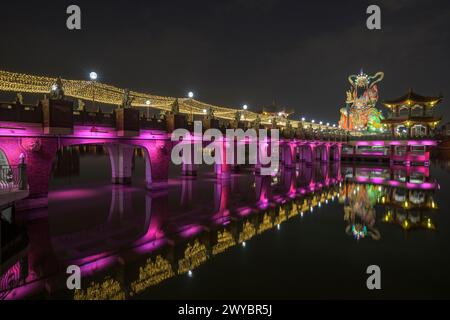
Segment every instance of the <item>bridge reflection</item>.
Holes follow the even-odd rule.
[[[196,178],[185,177],[176,181],[167,192],[137,192],[133,186],[116,185],[101,189],[96,187],[96,199],[102,199],[101,193],[110,197],[109,206],[103,212],[91,213],[93,222],[81,227],[71,227],[55,222],[55,218],[50,211],[37,220],[25,223],[29,244],[26,259],[20,259],[7,270],[2,270],[1,282],[2,298],[11,299],[30,297],[51,297],[77,299],[129,299],[168,279],[183,274],[188,274],[198,267],[233,247],[244,246],[254,238],[292,219],[311,215],[314,211],[332,204],[340,208],[338,212],[327,210],[331,214],[343,214],[343,224],[337,227],[359,240],[366,238],[378,240],[383,236],[379,226],[385,224],[396,224],[408,231],[418,228],[433,231],[436,227],[431,213],[439,208],[434,194],[438,184],[430,175],[428,168],[396,167],[367,168],[352,166],[343,167],[338,163],[316,163],[312,165],[298,165],[290,169],[283,169],[272,176],[260,176],[251,174],[244,169],[239,173],[233,174],[230,180],[213,179],[207,174]],[[70,291],[65,288],[66,267],[72,264],[81,265],[83,290]],[[78,199],[64,199],[65,207],[77,206]],[[70,209],[63,219],[70,221]]]

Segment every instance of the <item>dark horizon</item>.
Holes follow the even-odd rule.
[[[101,82],[154,94],[182,97],[191,89],[199,100],[219,105],[239,107],[246,103],[253,110],[275,103],[295,109],[297,119],[302,116],[333,122],[338,121],[339,109],[345,104],[345,92],[350,87],[346,77],[359,72],[361,68],[370,75],[382,70],[386,76],[379,86],[381,101],[402,96],[410,88],[423,95],[444,95],[444,100],[437,112],[447,118],[450,114],[444,107],[450,91],[450,84],[444,78],[450,69],[448,59],[449,54],[450,6],[449,1],[342,1],[337,2],[262,1],[194,2],[172,1],[101,1],[89,2],[49,1],[37,3],[14,2],[1,5],[3,14],[1,25],[0,69],[37,75],[58,76],[70,79],[87,79],[90,71],[95,69]],[[71,4],[80,5],[82,12],[82,31],[70,31],[66,29],[66,7]],[[366,7],[371,4],[380,5],[382,13],[382,30],[372,32],[366,28]]]

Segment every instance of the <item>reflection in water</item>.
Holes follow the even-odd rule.
[[[178,275],[191,274],[195,269],[238,245],[245,247],[249,241],[295,218],[313,214],[316,209],[323,208],[331,215],[344,213],[345,233],[359,240],[366,238],[381,240],[380,224],[397,224],[407,231],[418,228],[435,230],[432,213],[439,208],[433,194],[439,185],[430,176],[428,168],[386,168],[342,167],[338,164],[318,164],[311,166],[302,165],[292,170],[282,170],[273,176],[254,176],[250,171],[233,175],[230,181],[218,181],[207,171],[194,178],[179,178],[173,182],[167,192],[153,193],[144,190],[144,182],[134,178],[132,186],[111,186],[107,181],[100,187],[86,187],[74,186],[69,189],[57,187],[50,194],[50,207],[39,220],[24,222],[30,242],[26,259],[21,259],[1,272],[1,298],[14,299],[28,297],[46,297],[84,299],[126,299],[145,294],[148,289]],[[83,290],[70,291],[65,288],[66,265],[81,265]],[[76,174],[83,176],[83,150],[74,148],[73,152],[80,157],[80,161],[70,160],[82,170]],[[66,168],[72,174],[76,171],[72,165],[65,165],[61,157],[55,167]],[[135,175],[139,177],[140,155],[135,152]],[[81,198],[63,195],[74,190],[82,191]],[[339,199],[339,212],[333,212],[328,207]],[[91,193],[95,194],[94,201],[81,201]],[[93,149],[85,155],[98,154],[99,150]],[[101,150],[99,158],[108,158]],[[57,176],[66,176],[60,172]]]
[[[376,211],[374,206],[378,201],[382,193],[382,187],[378,187],[373,185],[360,185],[353,183],[346,183],[344,187],[343,194],[341,201],[344,205],[344,219],[348,224],[346,228],[346,233],[354,236],[357,240],[369,236],[375,240],[379,240],[381,237],[379,230],[375,227],[376,219]]]

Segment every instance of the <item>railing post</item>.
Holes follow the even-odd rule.
[[[25,157],[22,153],[20,157],[20,162],[18,166],[19,175],[18,173],[19,178],[19,182],[18,189],[21,190],[27,190],[28,186],[26,171]]]

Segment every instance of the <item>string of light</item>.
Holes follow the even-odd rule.
[[[105,84],[95,81],[61,79],[65,95],[77,99],[96,102],[109,105],[121,105],[125,89],[118,88],[114,86]],[[262,124],[269,124],[274,116],[264,114],[260,114],[247,110],[243,110],[239,108],[232,108],[213,105],[190,98],[178,98],[178,102],[179,112],[186,114],[200,115],[204,115],[206,110],[211,110],[216,118],[230,120],[235,120],[238,111],[241,118],[246,121],[254,121],[259,117]],[[9,92],[39,94],[48,94],[58,78],[15,73],[0,70],[0,91]],[[134,107],[149,108],[148,107],[166,111],[170,111],[177,98],[161,96],[133,91],[129,91],[129,96],[133,99],[131,105]],[[319,125],[312,123],[308,123],[304,121],[289,121],[294,128],[299,126],[301,122],[303,126],[307,125],[316,129]]]

